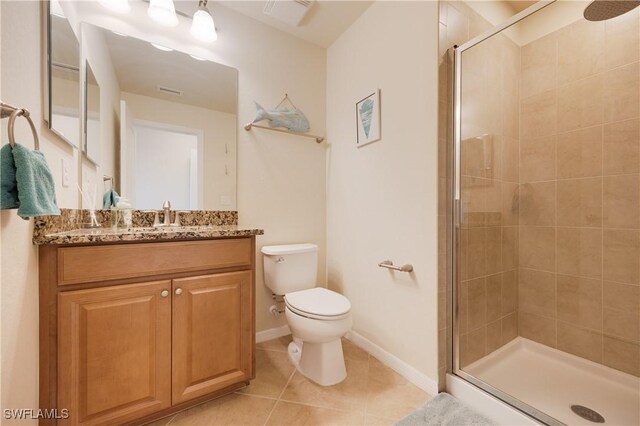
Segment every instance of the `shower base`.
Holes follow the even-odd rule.
[[[604,417],[606,425],[640,425],[640,379],[636,377],[537,343],[524,338],[518,337],[503,347],[464,368],[465,372],[568,425],[597,425],[575,414],[571,409],[571,405],[581,405],[595,411]]]

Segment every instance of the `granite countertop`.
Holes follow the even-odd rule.
[[[89,214],[88,210],[68,209],[61,209],[61,214],[57,216],[45,216],[37,217],[34,221],[33,243],[37,245],[54,244],[77,244],[110,242],[155,241],[159,240],[163,241],[193,239],[207,239],[225,237],[240,237],[260,235],[264,234],[264,230],[238,226],[238,215],[236,211],[208,211],[200,210],[180,212],[180,221],[183,226],[152,227],[156,211],[147,211],[133,210],[132,215],[132,227],[126,228],[115,228],[104,225],[100,228],[83,228],[82,224],[89,223]],[[111,224],[111,210],[98,210],[95,212],[100,224]],[[171,212],[170,222],[175,221],[175,212]],[[159,212],[159,219],[163,220],[163,213]]]
[[[263,229],[246,228],[236,225],[217,226],[205,225],[203,226],[189,226],[147,227],[115,228],[80,229],[41,235],[34,238],[34,243],[39,245],[50,244],[75,244],[109,242],[128,241],[145,241],[218,238],[219,237],[241,237],[257,235],[263,235]]]

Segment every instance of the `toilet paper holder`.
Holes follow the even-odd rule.
[[[410,264],[405,264],[401,266],[395,266],[391,260],[384,260],[377,265],[380,267],[386,268],[397,271],[410,273],[413,272],[413,266]]]

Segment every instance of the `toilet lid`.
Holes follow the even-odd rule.
[[[286,304],[297,311],[315,316],[332,317],[340,316],[349,312],[351,308],[350,301],[344,296],[340,294],[324,288],[317,287],[310,289],[304,290],[286,294],[285,299]]]

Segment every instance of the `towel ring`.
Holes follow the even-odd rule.
[[[31,118],[28,110],[24,109],[15,109],[11,114],[9,119],[8,126],[8,131],[9,143],[12,148],[14,148],[16,144],[14,132],[15,122],[16,118],[20,116],[24,116],[27,120],[30,126],[33,136],[34,140],[34,144],[35,150],[39,150],[39,140],[37,132],[34,124]]]

